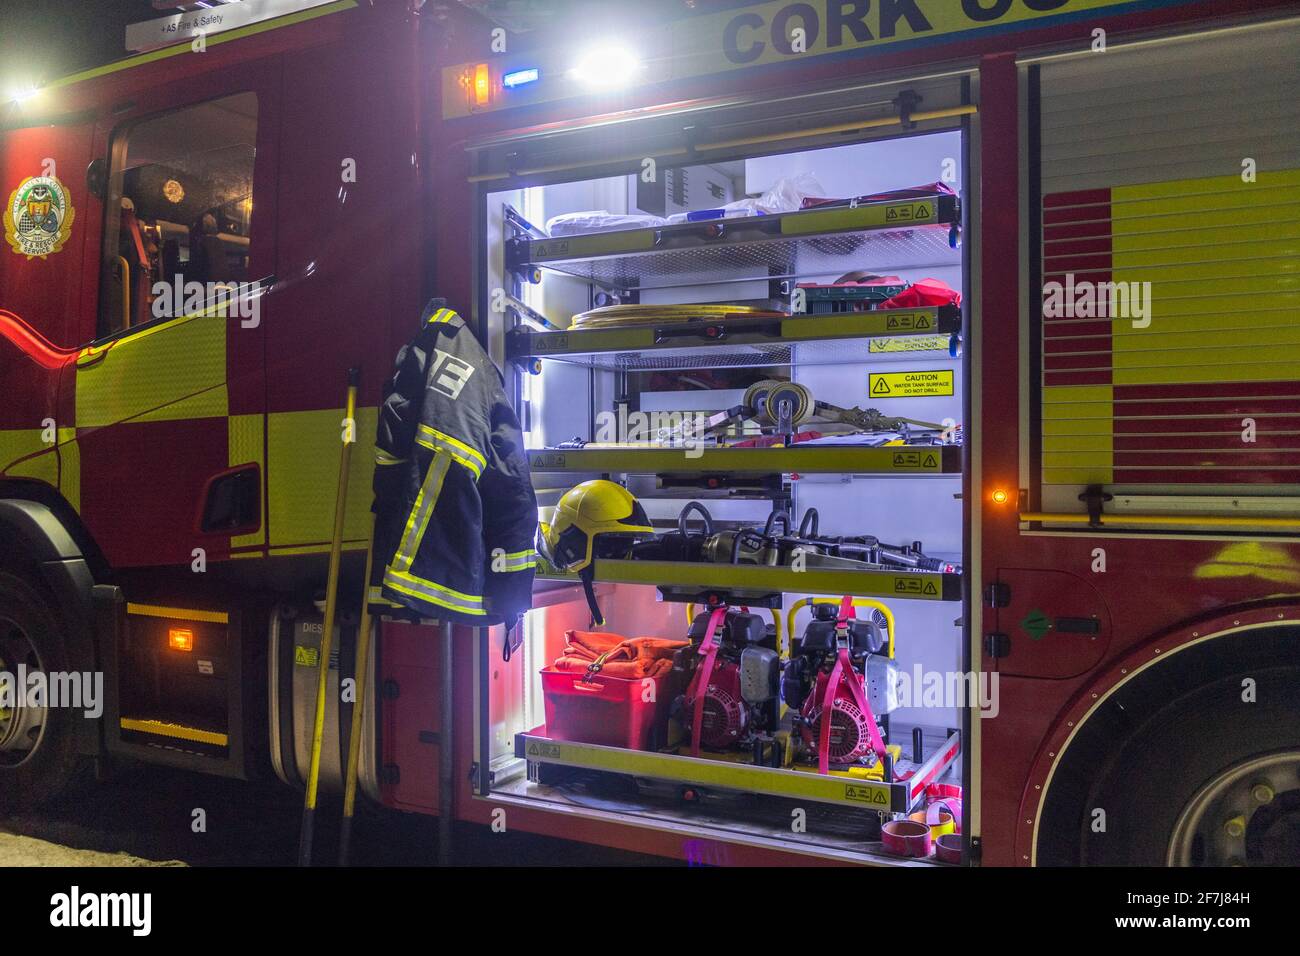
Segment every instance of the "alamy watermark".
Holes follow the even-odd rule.
[[[77,672],[28,670],[25,664],[19,663],[14,671],[0,671],[0,709],[11,711],[20,707],[36,709],[59,708],[81,709],[85,718],[96,719],[102,715],[104,703],[102,672]]]
[[[597,414],[594,442],[604,444],[644,444],[657,447],[682,449],[686,458],[699,458],[703,453],[709,417],[702,412],[658,411],[629,411],[625,405],[620,405],[617,412],[602,412]]]
[[[178,272],[171,282],[161,281],[154,283],[150,289],[153,295],[152,312],[154,318],[165,318],[201,314],[241,320],[240,325],[244,328],[257,328],[260,324],[260,300],[266,289],[257,282],[211,282],[187,281]]]
[[[918,662],[910,670],[898,669],[894,677],[894,707],[933,708],[945,707],[961,709],[970,708],[978,710],[982,719],[996,718],[1000,711],[999,689],[1001,675],[997,672],[952,671],[925,670]]]
[[[1049,318],[1066,318],[1131,319],[1133,328],[1147,328],[1151,323],[1151,282],[1123,281],[1096,282],[1089,280],[1076,280],[1074,273],[1066,273],[1065,282],[1053,281],[1043,285],[1043,315]]]

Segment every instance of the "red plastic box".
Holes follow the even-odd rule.
[[[664,728],[667,714],[666,684],[658,678],[646,678],[655,682],[654,703],[643,700],[643,680],[595,675],[590,683],[584,681],[583,675],[546,668],[541,671],[547,734],[556,739],[648,751],[662,742],[654,740],[656,727]]]

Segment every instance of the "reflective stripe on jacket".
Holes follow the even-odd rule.
[[[375,565],[382,596],[428,617],[481,625],[514,622],[530,605],[535,566],[536,503],[519,423],[504,391],[503,380],[464,321],[437,298],[424,309],[419,335],[399,352],[393,377],[387,384],[379,416],[374,484],[376,521]]]

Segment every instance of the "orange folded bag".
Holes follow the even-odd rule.
[[[597,674],[623,679],[638,679],[662,676],[671,670],[673,654],[688,642],[651,637],[627,638],[614,633],[570,630],[566,632],[566,646],[562,655],[551,665],[554,671]]]

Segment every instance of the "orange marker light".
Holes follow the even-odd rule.
[[[185,628],[169,628],[168,633],[168,645],[170,649],[189,652],[193,650],[193,633],[191,629]]]
[[[473,81],[473,106],[482,107],[488,105],[491,92],[491,79],[489,67],[485,62],[474,66]]]
[[[997,489],[992,494],[992,500],[998,504],[1004,504],[1008,499],[1008,493],[1002,489]]]

